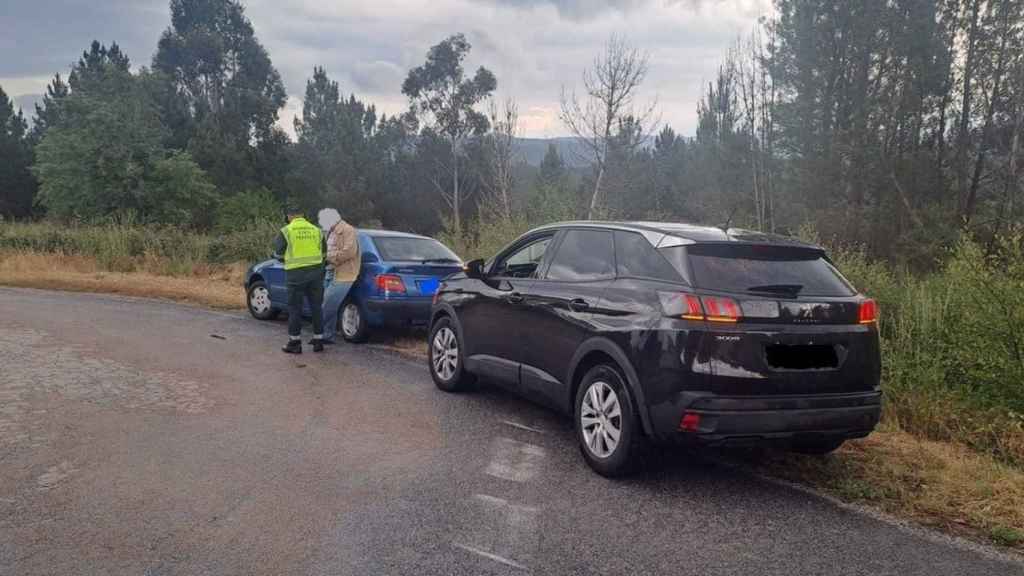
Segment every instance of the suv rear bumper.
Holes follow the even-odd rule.
[[[881,391],[856,393],[813,395],[725,397],[707,393],[683,392],[669,411],[667,406],[652,410],[652,422],[657,436],[679,442],[697,442],[714,444],[735,443],[754,443],[773,440],[789,440],[795,437],[826,436],[837,438],[853,438],[866,436],[876,427],[881,414]],[[680,421],[687,412],[701,416],[696,431],[680,431]]]

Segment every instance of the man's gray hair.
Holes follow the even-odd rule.
[[[341,216],[337,210],[333,208],[323,208],[318,213],[318,223],[321,229],[326,232],[330,230],[341,220]]]

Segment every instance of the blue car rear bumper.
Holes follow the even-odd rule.
[[[423,297],[421,298],[382,299],[367,299],[364,303],[368,322],[375,326],[393,326],[397,327],[413,325],[426,325],[429,320],[432,303],[432,297]]]

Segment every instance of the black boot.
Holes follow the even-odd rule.
[[[317,338],[312,338],[309,343],[312,347],[314,352],[322,352],[324,349],[324,340]]]
[[[286,345],[281,348],[285,353],[294,354],[302,354],[302,345],[301,340],[295,339],[291,339]]]

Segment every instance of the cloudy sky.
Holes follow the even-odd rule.
[[[291,119],[301,112],[301,97],[314,65],[323,65],[346,93],[352,92],[391,114],[408,106],[399,89],[407,70],[423,62],[427,49],[451,33],[464,32],[473,46],[469,66],[487,65],[498,77],[498,97],[513,96],[519,104],[523,136],[550,137],[566,134],[557,117],[559,89],[578,85],[581,73],[612,34],[620,34],[650,55],[650,71],[640,98],[658,100],[662,120],[686,135],[695,129],[695,108],[704,83],[712,79],[723,55],[739,34],[749,33],[758,17],[771,10],[769,0],[244,0],[258,37],[269,52],[286,85],[290,101],[281,114],[281,125],[291,132]],[[136,66],[150,64],[160,34],[170,23],[167,0],[0,0],[4,6],[0,13],[0,86],[29,112],[54,72],[64,72],[93,39],[118,42]]]

